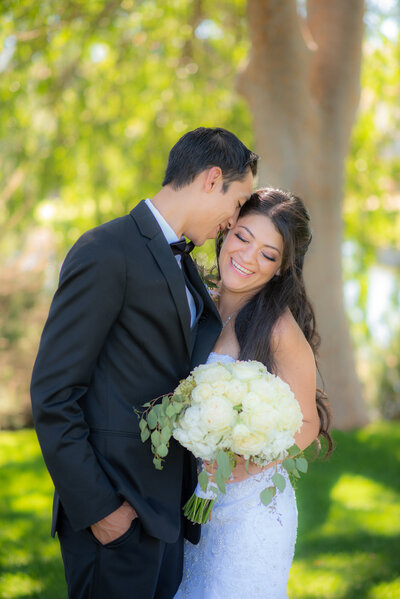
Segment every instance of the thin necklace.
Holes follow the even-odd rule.
[[[223,322],[222,327],[223,328],[229,323],[231,319],[238,311],[237,309],[236,311],[235,311],[229,315],[227,319]]]

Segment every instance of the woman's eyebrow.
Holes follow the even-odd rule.
[[[249,234],[254,240],[255,238],[255,237],[251,230],[247,227],[243,225],[239,225],[239,227],[244,228]],[[275,250],[280,254],[281,254],[280,250],[274,246],[268,244],[264,244],[264,247],[268,247]]]

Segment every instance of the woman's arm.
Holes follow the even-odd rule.
[[[295,436],[295,442],[302,451],[315,440],[319,431],[319,418],[316,405],[316,368],[314,354],[297,323],[288,309],[278,321],[273,332],[272,344],[277,375],[283,380],[288,383],[298,402],[303,415],[303,424],[300,430]],[[236,466],[233,472],[233,481],[238,482],[263,469],[250,462],[247,473],[245,467],[245,461],[242,457],[238,457]],[[274,465],[278,462],[271,462],[264,469]]]
[[[313,352],[303,333],[288,309],[279,320],[275,328],[273,339],[274,356],[276,367],[276,374],[283,380],[288,383],[298,402],[303,415],[303,424],[300,431],[295,436],[295,440],[301,451],[309,446],[318,436],[320,422],[317,410],[316,399],[316,366]]]

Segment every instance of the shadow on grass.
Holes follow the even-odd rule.
[[[319,528],[329,517],[332,490],[342,476],[346,474],[352,476],[361,476],[376,482],[396,493],[400,493],[400,427],[389,423],[380,423],[366,429],[347,432],[334,431],[333,436],[336,448],[330,458],[326,460],[318,458],[315,462],[310,460],[309,471],[306,476],[299,480],[296,487],[296,493],[301,516],[299,524],[299,535],[307,531],[308,534]],[[312,509],[317,505],[319,509]]]
[[[361,599],[375,597],[373,589],[379,584],[390,583],[400,576],[400,548],[399,520],[390,521],[390,516],[385,515],[385,509],[398,516],[400,511],[400,427],[394,423],[379,423],[362,430],[347,432],[334,432],[336,448],[331,458],[326,461],[319,459],[310,463],[309,473],[298,482],[296,490],[299,510],[299,528],[296,549],[296,561],[299,565],[298,576],[307,580],[339,580],[338,589],[328,588],[320,594],[307,594],[306,585],[301,582],[298,596],[302,599],[332,597],[339,599]],[[362,496],[364,484],[371,495]],[[343,488],[343,480],[352,483]],[[398,597],[396,590],[389,597]],[[338,489],[341,485],[341,490],[338,497]]]

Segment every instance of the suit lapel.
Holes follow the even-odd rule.
[[[178,313],[187,350],[190,356],[190,314],[182,272],[156,220],[143,200],[132,210],[130,214],[137,224],[142,234],[149,239],[147,245],[165,278],[174,302]]]
[[[222,329],[222,322],[216,306],[212,299],[206,286],[202,280],[195,265],[191,259],[187,261],[187,267],[192,285],[194,286],[204,302],[204,307],[203,312],[199,319],[191,357],[191,368],[204,363],[212,350]]]
[[[211,313],[216,318],[218,322],[221,322],[220,316],[217,308],[211,297],[209,292],[206,286],[202,280],[194,263],[191,259],[187,261],[187,268],[191,283],[192,283],[196,290],[200,295],[204,303],[204,309]]]

